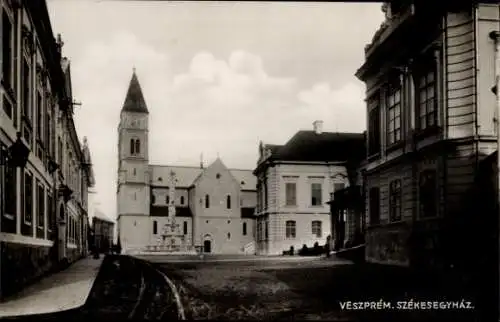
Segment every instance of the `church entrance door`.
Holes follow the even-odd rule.
[[[211,251],[211,241],[209,240],[205,240],[204,243],[204,252],[206,253],[210,253]]]

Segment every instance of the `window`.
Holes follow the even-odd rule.
[[[286,185],[285,194],[286,192],[286,206],[296,206],[296,183],[292,182],[287,182]]]
[[[229,194],[226,198],[226,205],[227,209],[231,209],[231,197]]]
[[[437,204],[438,194],[437,176],[435,170],[427,170],[422,172],[421,172],[419,180],[419,199],[420,217],[424,218],[436,216],[437,214],[438,202]]]
[[[12,119],[14,115],[15,111],[13,106],[7,98],[8,97],[4,96],[3,101],[3,107],[4,111],[8,117]]]
[[[315,237],[320,238],[322,237],[322,222],[320,221],[312,221],[312,233]]]
[[[53,210],[53,207],[54,203],[52,195],[48,194],[47,196],[48,220],[48,227],[49,231],[54,232],[55,232],[55,214]],[[53,240],[53,236],[49,236],[49,239]]]
[[[369,194],[369,207],[370,225],[375,225],[380,223],[380,191],[378,187],[374,187],[370,189]]]
[[[186,235],[188,234],[188,224],[185,220],[183,223],[183,234]]]
[[[48,110],[46,110],[45,115],[45,127],[44,136],[43,140],[45,144],[47,152],[50,154],[48,155],[52,155],[52,150],[50,138],[51,136],[51,119],[50,114]]]
[[[267,240],[269,237],[269,222],[267,219],[265,222],[264,231],[265,239]]]
[[[296,222],[294,221],[286,221],[286,238],[295,238],[296,236]]]
[[[312,183],[311,186],[311,205],[314,206],[321,206],[322,204],[322,184],[320,183]]]
[[[31,173],[27,172],[25,172],[24,177],[24,196],[23,215],[23,219],[25,224],[29,224],[29,226],[32,222],[33,206],[33,177]]]
[[[23,76],[22,83],[22,107],[23,115],[27,117],[27,118],[31,123],[32,119],[31,106],[30,102],[31,88],[31,84],[30,80],[31,72],[29,63],[27,59],[23,59],[23,67],[22,71]]]
[[[245,221],[243,224],[243,235],[246,236],[247,234],[247,225]]]
[[[133,176],[136,176],[137,172],[136,174],[136,168],[133,168]]]
[[[389,186],[389,216],[391,222],[400,221],[402,213],[402,192],[401,181],[402,180],[398,179],[391,182]]]
[[[37,186],[37,196],[36,194],[37,202],[37,213],[38,215],[37,220],[37,224],[39,228],[44,228],[45,222],[45,196],[44,189],[43,185],[39,184]]]
[[[63,153],[64,153],[63,149],[63,145],[62,141],[60,137],[58,137],[58,163],[61,168],[63,164]]]
[[[436,68],[435,64],[428,63],[421,67],[422,72],[417,76],[416,89],[416,103],[418,115],[417,116],[417,127],[420,131],[437,125],[437,106],[436,91],[437,87],[436,78]]]
[[[387,109],[387,117],[388,129],[387,133],[388,137],[388,145],[390,145],[399,142],[401,139],[401,87],[398,80],[393,82],[388,88],[386,105]]]
[[[158,232],[157,229],[158,231],[158,227],[156,219],[154,222],[153,220],[153,233],[155,236]]]
[[[132,138],[131,140],[130,138],[130,154],[132,155],[136,155],[140,154],[140,141],[141,140]]]
[[[205,195],[205,208],[209,208],[210,206],[210,204],[209,195],[207,195],[209,194]]]
[[[36,104],[37,112],[37,121],[36,127],[37,125],[37,131],[36,131],[38,140],[39,139],[42,140],[43,136],[42,137],[43,131],[43,118],[44,114],[42,102],[42,97],[40,92],[37,92],[37,106]]]
[[[151,194],[151,203],[154,204],[155,202],[155,195],[153,194]]]
[[[170,203],[170,197],[167,193],[166,198],[166,204],[169,205]]]
[[[137,139],[135,141],[135,154],[140,154],[141,149],[140,148],[140,141],[141,140]]]
[[[6,86],[11,88],[12,64],[12,24],[10,19],[8,15],[4,9],[2,16],[2,54],[3,58],[2,63],[3,81]]]
[[[3,187],[5,199],[4,200],[4,215],[10,219],[15,219],[16,217],[17,190],[17,169],[13,167],[9,166],[4,166],[4,185]]]
[[[372,106],[369,112],[368,137],[368,155],[370,156],[379,153],[381,148],[381,128],[380,117],[379,96],[378,92],[375,97],[369,100],[368,105]]]
[[[227,239],[230,240],[231,236],[231,234],[229,233],[227,233]]]
[[[267,177],[263,182],[263,189],[264,205],[264,209],[267,209],[268,205],[268,196],[267,181]]]
[[[180,199],[180,204],[183,205],[184,205],[184,196],[181,196]]]

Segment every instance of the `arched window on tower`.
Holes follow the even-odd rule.
[[[131,140],[130,138],[130,154],[132,155],[136,155],[140,154],[140,140],[136,138],[132,138]]]
[[[140,154],[140,140],[138,139],[136,139],[135,144],[135,154]]]
[[[205,208],[209,208],[210,206],[210,204],[209,195],[207,195],[209,194],[205,195]]]
[[[135,154],[135,141],[134,139],[130,139],[130,154],[133,155]]]
[[[227,195],[226,199],[226,203],[227,209],[231,209],[231,196],[229,195]]]
[[[167,193],[166,198],[166,204],[169,205],[170,203],[170,197]]]

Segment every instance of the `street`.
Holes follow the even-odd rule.
[[[403,268],[370,264],[356,265],[340,259],[298,258],[276,257],[265,260],[258,257],[242,258],[207,257],[202,260],[194,257],[183,260],[178,258],[172,259],[162,256],[147,258],[172,279],[179,293],[188,319],[243,319],[288,320],[293,319],[351,321],[379,318],[385,320],[392,318],[410,320],[454,318],[454,320],[470,318],[474,310],[412,310],[408,311],[368,310],[357,311],[341,309],[339,304],[344,301],[383,301],[436,300],[462,300],[465,296],[465,286],[439,277],[427,276],[425,283],[416,276],[412,276]]]

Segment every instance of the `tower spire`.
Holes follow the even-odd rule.
[[[135,67],[134,66],[132,77],[130,81],[129,86],[123,106],[122,111],[141,113],[149,114],[145,101],[139,81],[137,76]]]

